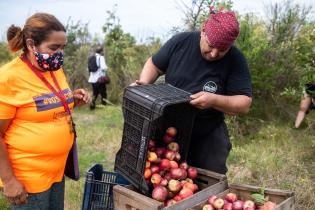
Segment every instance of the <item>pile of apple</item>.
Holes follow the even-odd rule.
[[[197,176],[197,169],[189,166],[185,161],[180,162],[181,158],[179,151],[179,144],[173,140],[177,133],[177,129],[173,127],[169,127],[163,137],[163,143],[158,146],[154,140],[150,140],[148,147],[149,148],[147,158],[144,174],[147,184],[153,188],[152,193],[152,198],[160,202],[164,202],[165,206],[173,205],[173,204],[190,196],[198,190],[198,186],[194,184],[194,180]]]
[[[213,195],[208,198],[207,202],[208,203],[203,206],[202,210],[214,210],[218,209],[227,210],[270,210],[274,209],[276,206],[275,202],[267,201],[263,204],[258,204],[251,200],[244,200],[246,201],[239,200],[236,194],[230,192],[223,197],[225,198],[220,198],[214,195]]]

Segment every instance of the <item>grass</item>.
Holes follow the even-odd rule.
[[[230,132],[233,148],[228,159],[228,163],[229,171],[227,175],[230,183],[247,184],[294,191],[296,196],[297,209],[304,210],[315,210],[315,166],[315,126],[310,123],[303,128],[298,130],[292,129],[292,123],[280,122],[275,121],[271,122],[267,122],[260,120],[248,120],[243,123],[237,123],[232,117],[229,121]],[[123,123],[123,119],[120,107],[112,106],[107,106],[90,111],[85,107],[76,110],[75,119],[77,125],[79,154],[81,179],[77,182],[69,180],[66,181],[66,186],[65,209],[70,210],[76,210],[81,209],[85,176],[86,170],[96,163],[102,163],[105,170],[113,170],[115,155],[119,148],[122,134]],[[6,205],[0,194],[0,209],[6,210]],[[309,120],[315,117],[310,115]]]

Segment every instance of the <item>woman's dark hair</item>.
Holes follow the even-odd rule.
[[[8,28],[7,33],[7,37],[9,49],[14,52],[23,49],[24,52],[27,52],[26,39],[30,39],[34,40],[34,45],[37,46],[47,39],[47,38],[52,31],[62,31],[66,32],[66,30],[62,23],[54,16],[46,13],[36,13],[28,18],[23,28],[16,26],[12,25]]]

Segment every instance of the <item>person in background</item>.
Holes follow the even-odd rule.
[[[106,105],[107,96],[106,83],[100,81],[100,78],[106,76],[107,67],[104,56],[103,55],[103,47],[100,46],[96,48],[95,52],[95,56],[93,56],[93,60],[95,58],[96,63],[97,67],[96,71],[89,71],[89,77],[88,82],[92,84],[93,96],[92,102],[90,106],[91,110],[95,109],[97,99],[99,94],[101,95],[101,103],[102,105]]]
[[[199,110],[195,119],[191,138],[191,142],[187,160],[190,165],[224,174],[227,172],[226,161],[230,150],[232,146],[229,139],[228,132],[224,119],[224,114],[233,115],[240,114],[244,114],[249,111],[252,100],[251,80],[248,66],[245,58],[241,51],[233,45],[239,34],[239,24],[233,11],[216,11],[211,10],[209,17],[203,25],[201,31],[191,32],[185,32],[177,34],[167,41],[157,53],[148,59],[143,68],[139,79],[135,81],[132,85],[142,85],[154,83],[160,75],[165,74],[165,82],[170,84],[176,87],[192,93],[190,104],[198,108]]]
[[[8,46],[12,52],[23,51],[20,55],[0,68],[0,180],[4,195],[8,200],[13,210],[64,210],[64,174],[67,157],[74,142],[74,126],[71,116],[74,107],[91,102],[89,94],[84,89],[77,89],[73,91],[69,88],[63,69],[64,48],[67,43],[66,29],[55,16],[45,13],[36,13],[27,19],[23,28],[13,25],[8,28],[7,33]]]

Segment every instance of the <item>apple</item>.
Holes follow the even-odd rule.
[[[232,203],[225,203],[223,206],[223,210],[233,210],[232,205]]]
[[[247,208],[251,208],[249,207],[254,208],[255,208],[255,203],[251,200],[246,200],[244,203],[243,207],[244,209]]]
[[[171,165],[169,160],[167,159],[162,159],[159,165],[161,171],[162,170],[166,170],[170,169]]]
[[[149,160],[147,161],[154,162],[158,159],[156,158],[158,158],[156,153],[154,152],[149,152],[148,155],[147,159]]]
[[[189,178],[186,178],[185,181],[192,183],[193,183],[193,180]]]
[[[170,169],[170,174],[173,179],[185,179],[187,177],[187,173],[184,169],[178,168],[173,168],[175,169]]]
[[[174,160],[175,158],[176,153],[175,152],[170,150],[166,150],[165,153],[165,155],[164,155],[166,159],[170,160]]]
[[[226,200],[231,203],[235,202],[237,199],[237,195],[234,193],[230,193],[232,192],[228,193],[225,195],[225,200]]]
[[[187,174],[190,179],[195,179],[197,177],[198,173],[196,168],[194,167],[189,167],[187,170]]]
[[[164,176],[164,180],[165,179],[169,181],[171,179],[172,179],[170,172],[166,172]]]
[[[168,193],[167,189],[163,186],[159,185],[160,186],[157,186],[153,189],[152,194],[152,198],[158,201],[161,201],[162,202],[166,200]]]
[[[173,198],[176,202],[177,200],[177,202],[182,200],[182,199],[179,195],[175,195]]]
[[[170,163],[170,168],[178,168],[179,167],[177,162],[172,160],[173,161],[169,161]]]
[[[170,199],[166,201],[165,206],[170,206],[176,203],[176,202],[178,202],[173,199]]]
[[[150,169],[148,168],[146,168],[144,172],[144,175],[145,179],[149,179],[151,177],[151,173],[152,174]]]
[[[179,152],[176,152],[174,160],[178,162],[181,158],[181,156]]]
[[[232,206],[233,208],[233,210],[243,210],[244,202],[240,200],[235,200],[237,201],[233,202]]]
[[[157,147],[155,151],[158,157],[162,157],[164,154],[166,150],[165,148],[159,147],[158,148]]]
[[[159,166],[155,165],[151,165],[150,169],[151,169],[152,174],[157,173],[159,173],[160,169]]]
[[[180,182],[180,181],[172,179],[170,180],[169,180],[168,184],[168,188],[170,191],[175,193],[179,191],[180,189],[181,191],[182,186]]]
[[[160,183],[160,185],[165,186],[169,185],[168,184],[168,180],[164,178],[163,177]]]
[[[168,149],[172,151],[177,152],[179,151],[179,144],[175,142],[172,142],[168,144],[167,147]]]
[[[182,186],[184,187],[182,188],[188,188],[192,190],[193,192],[197,189],[196,188],[194,184],[189,182],[185,182]]]
[[[193,191],[191,189],[187,188],[184,188],[180,190],[178,194],[182,199],[185,199],[191,196],[192,194],[193,196]]]
[[[213,205],[215,200],[217,199],[217,196],[216,195],[212,195],[208,197],[208,204],[209,204]]]
[[[187,170],[189,166],[188,166],[187,162],[182,162],[181,164],[180,162],[179,168],[181,168]]]
[[[211,204],[207,204],[203,206],[202,210],[215,210],[213,206]]]
[[[153,151],[155,151],[151,149],[156,147],[154,146],[156,145],[154,140],[150,139],[148,144],[149,150]]]
[[[248,207],[244,208],[244,210],[255,210],[255,208],[253,207]]]
[[[173,137],[172,137],[168,135],[164,135],[163,138],[163,142],[166,144],[168,144],[172,142],[173,141]]]
[[[166,134],[172,137],[175,137],[177,133],[177,129],[174,127],[170,127],[166,130]]]
[[[213,206],[217,209],[222,209],[224,205],[224,200],[222,198],[218,198],[214,200]]]
[[[151,179],[151,183],[157,185],[159,185],[161,183],[162,179],[163,178],[159,175],[161,174],[155,173],[153,175],[152,173]]]
[[[150,161],[146,161],[145,168],[149,168],[151,164],[151,162]]]
[[[265,202],[263,206],[261,206],[261,210],[271,210],[275,208],[276,208],[276,203],[270,201],[266,201],[268,202]]]

